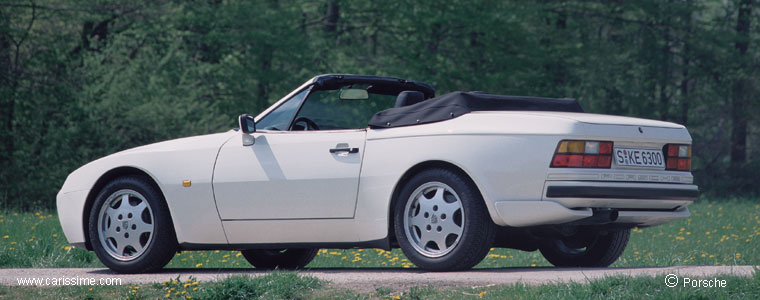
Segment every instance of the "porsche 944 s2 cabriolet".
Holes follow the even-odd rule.
[[[241,114],[238,128],[222,133],[178,139],[130,149],[91,162],[69,174],[56,199],[62,229],[71,245],[94,251],[102,262],[114,271],[127,273],[155,271],[166,265],[178,250],[237,249],[256,268],[301,268],[310,263],[319,248],[400,248],[410,261],[423,269],[437,271],[469,269],[482,260],[493,246],[540,252],[555,266],[607,267],[624,252],[632,228],[653,226],[689,216],[688,206],[699,195],[691,173],[691,138],[685,126],[661,121],[585,113],[576,100],[495,95],[479,92],[453,92],[435,98],[434,89],[424,83],[388,77],[345,75],[316,76],[255,117]]]

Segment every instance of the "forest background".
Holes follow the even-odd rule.
[[[0,209],[25,210],[54,208],[56,194],[69,172],[92,160],[127,148],[173,138],[223,131],[236,126],[236,115],[259,112],[309,78],[325,72],[396,76],[430,83],[439,95],[453,90],[475,90],[503,94],[577,98],[587,112],[643,117],[686,124],[693,138],[693,172],[703,194],[719,199],[760,195],[760,117],[759,84],[760,62],[760,5],[752,0],[521,1],[361,0],[158,1],[136,0],[24,1],[0,0]]]

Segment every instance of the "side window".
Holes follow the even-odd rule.
[[[395,95],[386,95],[369,93],[369,99],[353,100],[344,100],[340,99],[340,89],[334,90],[318,90],[312,91],[296,117],[296,122],[293,127],[294,130],[303,130],[304,123],[301,122],[304,118],[314,123],[319,130],[360,129],[367,127],[369,119],[376,113],[382,110],[393,107],[395,103]],[[315,130],[309,126],[308,130]]]
[[[256,124],[257,129],[270,130],[288,130],[294,115],[308,93],[309,89],[305,89],[305,90],[297,94],[264,117]]]

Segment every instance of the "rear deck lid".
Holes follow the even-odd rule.
[[[530,112],[534,114],[542,115],[565,118],[588,124],[611,125],[638,126],[668,128],[680,129],[685,127],[679,124],[669,122],[646,119],[620,116],[585,113],[553,112]]]

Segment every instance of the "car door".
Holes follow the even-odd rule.
[[[353,218],[357,199],[360,170],[364,152],[367,123],[373,113],[393,105],[396,96],[371,94],[353,85],[349,88],[337,87],[330,89],[320,89],[309,87],[298,93],[257,121],[253,145],[245,146],[242,140],[243,136],[229,140],[220,150],[214,172],[213,183],[216,204],[222,220],[343,219]],[[367,89],[372,86],[361,86]]]
[[[366,134],[366,130],[338,130],[334,131],[275,131],[254,133],[254,145],[244,146],[241,138],[234,138],[226,143],[219,152],[213,180],[214,193],[220,217],[224,220],[322,219],[329,218],[353,218],[359,180],[359,175]]]

